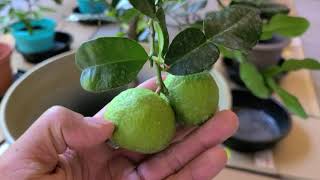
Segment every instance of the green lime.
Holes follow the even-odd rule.
[[[187,125],[197,125],[202,123],[209,119],[218,109],[219,93],[218,87],[213,78],[208,71],[200,73],[184,76],[180,76],[168,75],[165,81],[165,84],[168,89],[169,93],[168,97],[171,104],[176,114],[176,119],[180,122]]]
[[[108,104],[107,109],[104,115],[105,119],[112,121],[115,124],[116,128],[111,139],[112,142],[120,147],[133,151],[149,154],[159,152],[168,146],[175,133],[175,120],[174,113],[172,109],[165,99],[152,91],[147,89],[137,88],[124,91],[117,96]]]

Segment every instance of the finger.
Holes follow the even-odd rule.
[[[156,83],[157,79],[156,81],[156,77],[152,77],[154,78],[151,78],[145,81],[136,87],[140,88],[144,88],[149,89],[153,91],[156,91],[157,87],[158,87]]]
[[[129,179],[136,180],[140,179],[138,175],[135,170],[135,166],[127,159],[123,157],[119,156],[111,160],[109,164],[110,179]]]
[[[224,167],[227,161],[227,157],[226,153],[224,149],[220,147],[216,147],[210,149],[203,153],[195,159],[193,160],[184,167],[177,173],[167,178],[169,180],[181,179],[188,180],[188,179],[193,180],[210,180],[218,174]]]
[[[17,142],[17,145],[20,145],[24,150],[35,151],[39,150],[47,152],[51,152],[54,154],[61,154],[65,151],[67,147],[76,150],[82,149],[87,147],[91,147],[102,143],[111,136],[114,128],[113,124],[110,122],[102,120],[104,119],[92,118],[86,118],[81,115],[70,110],[62,107],[57,106],[51,108],[44,113]]]
[[[147,179],[153,179],[157,177],[164,178],[178,170],[201,153],[221,143],[234,134],[238,126],[237,116],[232,111],[223,111],[216,114],[212,119],[207,122],[201,127],[191,134],[184,139],[184,141],[171,145],[168,149],[163,152],[158,154],[151,159],[144,162],[138,167],[138,171]]]

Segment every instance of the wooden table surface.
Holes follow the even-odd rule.
[[[307,120],[303,120],[295,116],[292,116],[294,120],[293,128],[288,137],[285,139],[272,151],[277,171],[279,173],[314,179],[320,179],[320,173],[318,166],[320,162],[320,139],[319,141],[320,133],[319,129],[320,125],[320,111],[318,102],[316,96],[316,92],[310,72],[302,70],[288,74],[282,81],[282,86],[293,94],[297,96],[310,116]],[[60,6],[56,9],[59,12],[51,16],[58,21],[57,29],[63,31],[71,33],[74,37],[73,48],[77,47],[83,42],[94,36],[97,32],[103,34],[102,29],[114,28],[114,26],[104,26],[98,31],[98,27],[94,26],[87,26],[76,23],[68,22],[65,19],[70,13],[75,6],[74,1],[64,1],[64,6]],[[225,169],[216,179],[220,180],[233,179],[243,179],[266,180],[271,179],[264,177],[228,169]],[[304,56],[302,45],[300,39],[295,39],[284,55],[288,57],[293,56],[297,58],[303,58]],[[12,65],[14,69],[26,69],[33,68],[31,64],[25,62],[21,56],[15,52],[12,57]],[[9,36],[1,36],[0,40],[13,44],[12,38]],[[0,131],[0,140],[3,138]]]

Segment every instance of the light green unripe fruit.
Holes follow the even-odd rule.
[[[176,114],[176,119],[180,122],[187,125],[197,125],[202,123],[209,119],[218,109],[219,95],[219,90],[217,85],[212,77],[209,72],[204,72],[185,76],[180,76],[168,75],[165,81],[165,84],[169,92],[169,96],[168,96],[170,103],[174,110]]]
[[[149,154],[159,152],[168,146],[175,133],[175,118],[174,113],[167,101],[151,90],[139,88],[135,88],[124,91],[117,96],[108,104],[107,109],[104,115],[105,119],[112,121],[115,124],[116,128],[111,139],[112,142],[122,148],[137,152]]]

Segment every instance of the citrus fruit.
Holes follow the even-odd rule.
[[[150,90],[139,88],[132,89],[129,89],[121,93],[117,96],[108,104],[107,109],[104,115],[105,119],[112,121],[116,127],[111,139],[111,142],[120,147],[133,151],[149,154],[159,152],[168,146],[175,133],[175,118],[173,110],[167,101],[162,97]]]
[[[197,125],[202,123],[209,119],[217,110],[218,106],[219,96],[219,91],[214,79],[209,72],[203,72],[199,73],[185,76],[176,76],[169,74],[165,80],[165,84],[169,92],[168,96],[170,103],[176,114],[177,121],[186,125]]]

